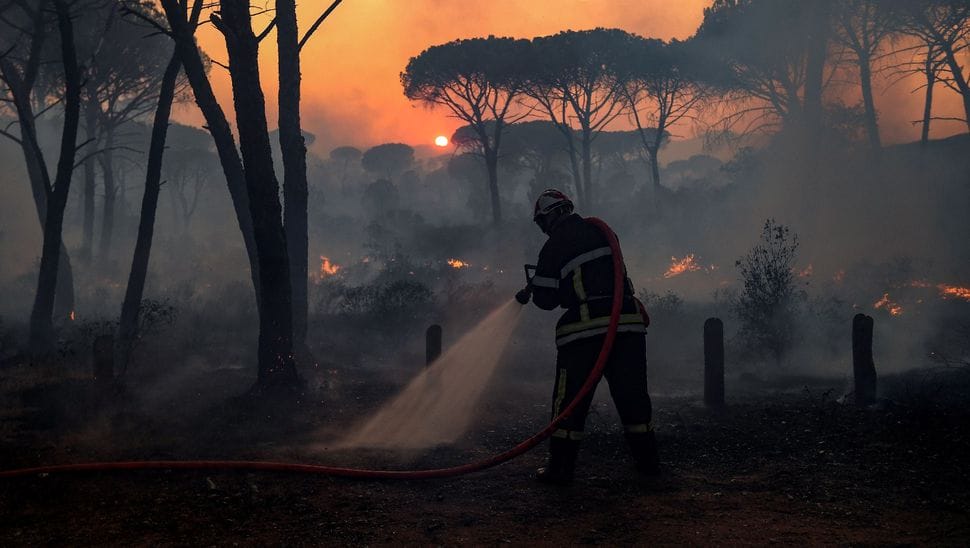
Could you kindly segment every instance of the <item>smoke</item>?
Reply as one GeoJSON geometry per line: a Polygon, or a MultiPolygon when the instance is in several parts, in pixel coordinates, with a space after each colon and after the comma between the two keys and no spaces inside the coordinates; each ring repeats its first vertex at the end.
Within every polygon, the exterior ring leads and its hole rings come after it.
{"type": "Polygon", "coordinates": [[[337,448],[368,447],[390,449],[417,449],[455,442],[469,427],[475,417],[478,402],[491,377],[501,363],[504,350],[517,326],[522,312],[522,306],[510,300],[487,316],[481,323],[466,334],[429,367],[408,384],[400,394],[381,408],[372,416],[356,426],[345,438],[337,443],[337,448]]]}

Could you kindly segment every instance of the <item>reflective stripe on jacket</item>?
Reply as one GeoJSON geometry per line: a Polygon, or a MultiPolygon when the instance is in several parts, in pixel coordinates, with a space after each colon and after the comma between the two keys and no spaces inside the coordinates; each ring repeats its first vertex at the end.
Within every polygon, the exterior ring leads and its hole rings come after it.
{"type": "MultiPolygon", "coordinates": [[[[589,223],[577,214],[572,214],[562,221],[554,230],[540,252],[535,275],[532,281],[534,303],[542,309],[550,310],[562,306],[566,311],[557,322],[556,341],[559,346],[573,341],[606,333],[612,305],[613,271],[612,253],[606,238],[597,227],[589,223]]],[[[622,311],[618,331],[645,333],[645,325],[633,295],[633,286],[626,277],[622,311]]]]}

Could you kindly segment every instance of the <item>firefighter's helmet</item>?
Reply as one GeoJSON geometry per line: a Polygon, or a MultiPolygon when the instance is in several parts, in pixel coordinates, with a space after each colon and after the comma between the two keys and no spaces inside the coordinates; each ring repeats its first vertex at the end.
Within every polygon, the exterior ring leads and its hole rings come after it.
{"type": "Polygon", "coordinates": [[[568,196],[559,190],[550,188],[543,191],[537,199],[534,208],[533,220],[538,222],[540,218],[560,208],[566,208],[566,213],[572,213],[574,205],[568,196]]]}

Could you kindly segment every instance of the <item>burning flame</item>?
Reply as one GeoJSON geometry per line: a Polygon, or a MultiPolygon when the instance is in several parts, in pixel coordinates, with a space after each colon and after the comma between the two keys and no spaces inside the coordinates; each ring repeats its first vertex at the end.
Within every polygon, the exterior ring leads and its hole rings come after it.
{"type": "Polygon", "coordinates": [[[938,284],[937,288],[943,298],[954,297],[970,301],[970,288],[966,287],[962,287],[945,284],[938,284]]]}
{"type": "Polygon", "coordinates": [[[319,271],[319,278],[322,279],[337,274],[341,268],[341,266],[331,262],[329,258],[325,256],[320,256],[321,261],[321,265],[319,271]]]}
{"type": "Polygon", "coordinates": [[[888,293],[884,293],[883,297],[876,302],[873,306],[874,309],[878,309],[883,308],[889,312],[893,317],[902,314],[903,309],[899,304],[890,300],[888,293]]]}
{"type": "Polygon", "coordinates": [[[446,260],[448,265],[455,269],[460,269],[470,267],[470,263],[454,258],[446,260]]]}
{"type": "Polygon", "coordinates": [[[809,264],[806,268],[800,271],[796,271],[796,275],[800,278],[804,278],[812,276],[813,272],[813,265],[809,264]]]}
{"type": "Polygon", "coordinates": [[[694,254],[687,254],[683,259],[678,259],[674,256],[671,257],[671,264],[667,271],[663,275],[664,278],[671,278],[682,274],[688,272],[701,270],[700,266],[696,264],[694,254]]]}
{"type": "Polygon", "coordinates": [[[75,321],[76,317],[75,312],[74,310],[71,310],[69,314],[69,318],[71,321],[75,321]]]}

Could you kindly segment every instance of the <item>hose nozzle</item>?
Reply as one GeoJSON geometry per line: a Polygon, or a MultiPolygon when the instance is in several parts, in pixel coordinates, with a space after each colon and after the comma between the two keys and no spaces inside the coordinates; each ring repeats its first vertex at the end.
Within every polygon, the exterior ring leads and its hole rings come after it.
{"type": "Polygon", "coordinates": [[[526,282],[526,286],[515,295],[516,300],[522,305],[528,304],[531,298],[532,288],[532,280],[535,274],[536,269],[536,265],[526,264],[524,267],[526,282]]]}

